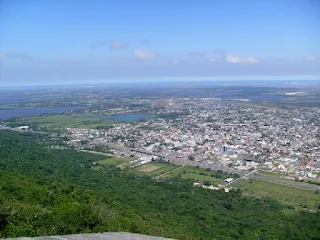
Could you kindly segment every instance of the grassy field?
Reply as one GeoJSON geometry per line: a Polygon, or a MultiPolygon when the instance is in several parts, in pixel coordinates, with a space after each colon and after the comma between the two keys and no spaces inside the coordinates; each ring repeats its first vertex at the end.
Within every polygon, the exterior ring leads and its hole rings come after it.
{"type": "Polygon", "coordinates": [[[244,195],[251,195],[255,196],[268,197],[279,200],[283,203],[294,206],[300,208],[308,208],[316,211],[318,205],[320,202],[320,193],[318,194],[312,191],[306,190],[290,187],[280,185],[257,180],[242,180],[232,185],[242,190],[244,195]]]}
{"type": "Polygon", "coordinates": [[[279,177],[282,176],[284,176],[284,174],[279,172],[270,172],[269,170],[263,169],[261,170],[260,168],[259,172],[260,172],[267,175],[279,177]]]}
{"type": "MultiPolygon", "coordinates": [[[[257,180],[242,180],[232,185],[235,187],[243,191],[243,195],[250,195],[258,197],[269,197],[278,200],[283,203],[294,206],[298,208],[307,208],[311,210],[316,210],[318,205],[320,202],[320,193],[318,194],[312,191],[291,187],[281,185],[257,180]]],[[[207,182],[214,185],[221,184],[225,178],[230,177],[229,175],[191,166],[182,166],[161,162],[151,162],[128,170],[136,174],[146,175],[152,177],[158,177],[170,179],[176,177],[191,180],[195,182],[207,182]]],[[[120,166],[118,165],[129,166],[130,161],[135,160],[132,158],[123,158],[115,156],[111,156],[99,161],[97,166],[93,167],[93,169],[98,170],[109,165],[113,165],[120,166]]]]}
{"type": "MultiPolygon", "coordinates": [[[[212,184],[216,185],[222,183],[224,179],[225,178],[219,178],[212,176],[213,171],[206,170],[206,169],[189,166],[184,166],[184,167],[177,170],[164,176],[164,177],[168,178],[173,177],[177,177],[185,179],[190,179],[196,182],[206,181],[211,183],[212,184]]],[[[227,178],[227,177],[228,176],[224,177],[227,178]]]]}
{"type": "Polygon", "coordinates": [[[8,123],[8,125],[28,125],[37,127],[41,129],[49,130],[53,130],[64,129],[68,127],[79,128],[88,128],[107,127],[111,124],[105,119],[96,119],[90,118],[90,116],[86,114],[79,114],[63,115],[57,114],[59,115],[51,115],[31,117],[22,118],[17,120],[13,122],[8,123]]]}
{"type": "Polygon", "coordinates": [[[98,163],[96,167],[95,165],[93,168],[94,170],[98,170],[109,165],[119,166],[120,165],[126,165],[131,161],[134,159],[130,158],[123,158],[116,156],[109,156],[111,157],[106,156],[106,158],[97,162],[98,163]]]}
{"type": "Polygon", "coordinates": [[[128,158],[123,158],[115,156],[111,157],[107,157],[106,159],[99,161],[100,164],[105,165],[118,165],[116,166],[127,163],[133,160],[128,158]]]}
{"type": "Polygon", "coordinates": [[[135,168],[134,171],[139,173],[142,174],[154,177],[158,176],[171,171],[181,166],[170,164],[171,163],[155,162],[150,162],[135,168]]]}

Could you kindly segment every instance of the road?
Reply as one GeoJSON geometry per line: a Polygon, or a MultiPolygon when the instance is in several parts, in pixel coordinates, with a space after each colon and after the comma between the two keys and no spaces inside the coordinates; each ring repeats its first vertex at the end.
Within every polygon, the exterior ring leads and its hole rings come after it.
{"type": "Polygon", "coordinates": [[[252,176],[252,179],[268,182],[273,183],[280,185],[291,187],[308,190],[315,191],[317,190],[320,191],[320,186],[303,182],[298,182],[291,180],[273,176],[267,175],[258,172],[252,176]]]}
{"type": "Polygon", "coordinates": [[[245,175],[248,171],[244,171],[222,166],[201,162],[192,161],[187,159],[170,157],[161,155],[161,154],[144,151],[138,150],[131,148],[121,147],[117,146],[116,145],[116,149],[114,145],[109,146],[113,148],[121,151],[129,152],[127,151],[151,156],[151,155],[160,157],[164,160],[177,165],[186,166],[198,166],[201,168],[207,169],[208,168],[215,171],[221,171],[233,174],[235,173],[241,176],[245,175]]]}
{"type": "Polygon", "coordinates": [[[252,171],[243,176],[236,179],[229,183],[228,183],[225,185],[226,187],[241,180],[246,178],[255,173],[259,170],[256,169],[252,171]]]}
{"type": "MultiPolygon", "coordinates": [[[[185,159],[179,159],[165,157],[163,159],[182,167],[172,170],[174,171],[179,169],[184,166],[198,166],[201,168],[207,169],[208,168],[214,171],[220,170],[224,172],[235,173],[241,176],[226,186],[228,186],[236,182],[245,178],[249,177],[253,179],[272,183],[281,185],[291,187],[313,191],[320,190],[320,186],[307,183],[303,182],[298,182],[291,180],[286,179],[275,176],[266,175],[258,172],[256,169],[248,173],[248,171],[243,171],[227,167],[220,166],[211,164],[192,161],[185,159]]],[[[159,156],[159,155],[152,153],[136,150],[134,149],[116,146],[112,146],[112,148],[122,151],[127,152],[127,154],[134,152],[140,155],[148,155],[159,156]]],[[[80,150],[83,151],[108,156],[114,156],[114,155],[106,153],[84,150],[80,150]]],[[[170,173],[170,172],[163,174],[164,175],[170,173]]]]}
{"type": "MultiPolygon", "coordinates": [[[[125,152],[129,154],[132,152],[138,153],[140,155],[150,155],[162,157],[165,160],[174,164],[184,166],[198,166],[201,168],[210,169],[216,171],[223,171],[229,173],[235,173],[241,176],[237,181],[249,176],[253,179],[268,182],[290,187],[294,187],[296,188],[314,191],[320,191],[320,186],[303,182],[298,182],[278,177],[263,174],[256,171],[253,171],[249,173],[247,171],[243,171],[227,167],[200,162],[190,161],[191,160],[169,157],[165,156],[161,156],[158,154],[124,147],[115,145],[110,143],[110,147],[125,152]]],[[[1,127],[0,130],[8,130],[15,131],[23,133],[29,132],[30,133],[42,134],[46,134],[57,135],[52,133],[37,131],[29,130],[22,130],[14,128],[5,127],[1,127]]],[[[114,156],[114,155],[106,153],[88,150],[79,150],[85,152],[107,156],[114,156]]],[[[236,183],[234,181],[229,184],[236,183]]]]}
{"type": "Polygon", "coordinates": [[[160,178],[165,175],[169,174],[180,169],[184,167],[185,166],[180,166],[182,167],[179,167],[168,172],[167,172],[155,177],[156,178],[160,178]]]}

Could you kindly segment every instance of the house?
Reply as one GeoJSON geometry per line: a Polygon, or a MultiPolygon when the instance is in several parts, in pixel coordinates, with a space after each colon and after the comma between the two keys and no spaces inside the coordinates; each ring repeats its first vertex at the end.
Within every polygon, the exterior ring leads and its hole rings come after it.
{"type": "Polygon", "coordinates": [[[244,162],[246,166],[248,166],[252,167],[257,166],[261,163],[262,163],[262,161],[257,159],[243,159],[244,162]]]}

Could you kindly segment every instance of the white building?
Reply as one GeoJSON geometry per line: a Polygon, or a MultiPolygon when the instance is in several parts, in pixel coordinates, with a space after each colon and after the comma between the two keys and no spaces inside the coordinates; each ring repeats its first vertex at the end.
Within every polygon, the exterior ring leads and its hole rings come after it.
{"type": "Polygon", "coordinates": [[[235,179],[231,178],[228,178],[223,181],[226,183],[230,183],[235,179]]]}

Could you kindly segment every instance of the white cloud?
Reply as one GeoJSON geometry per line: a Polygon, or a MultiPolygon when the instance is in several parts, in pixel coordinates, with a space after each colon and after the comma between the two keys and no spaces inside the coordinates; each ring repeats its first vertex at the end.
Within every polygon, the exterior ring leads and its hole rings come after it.
{"type": "Polygon", "coordinates": [[[316,60],[318,58],[315,56],[306,56],[306,59],[310,61],[316,60]]]}
{"type": "Polygon", "coordinates": [[[111,47],[114,49],[121,49],[126,47],[126,43],[118,41],[114,41],[111,43],[111,47]]]}
{"type": "Polygon", "coordinates": [[[240,57],[231,55],[227,55],[225,59],[225,61],[229,62],[230,63],[234,63],[251,64],[255,64],[259,62],[259,59],[252,57],[240,57]]]}
{"type": "Polygon", "coordinates": [[[92,49],[97,49],[106,47],[110,46],[113,49],[121,49],[126,47],[128,45],[124,42],[120,41],[112,41],[111,43],[107,41],[99,41],[101,42],[97,42],[89,46],[92,49]]]}
{"type": "Polygon", "coordinates": [[[209,59],[210,64],[211,63],[215,63],[217,61],[216,58],[212,57],[210,58],[209,59]]]}
{"type": "Polygon", "coordinates": [[[155,53],[148,51],[140,49],[135,49],[134,51],[134,55],[136,59],[143,60],[150,60],[154,59],[156,55],[155,54],[155,53]]]}

